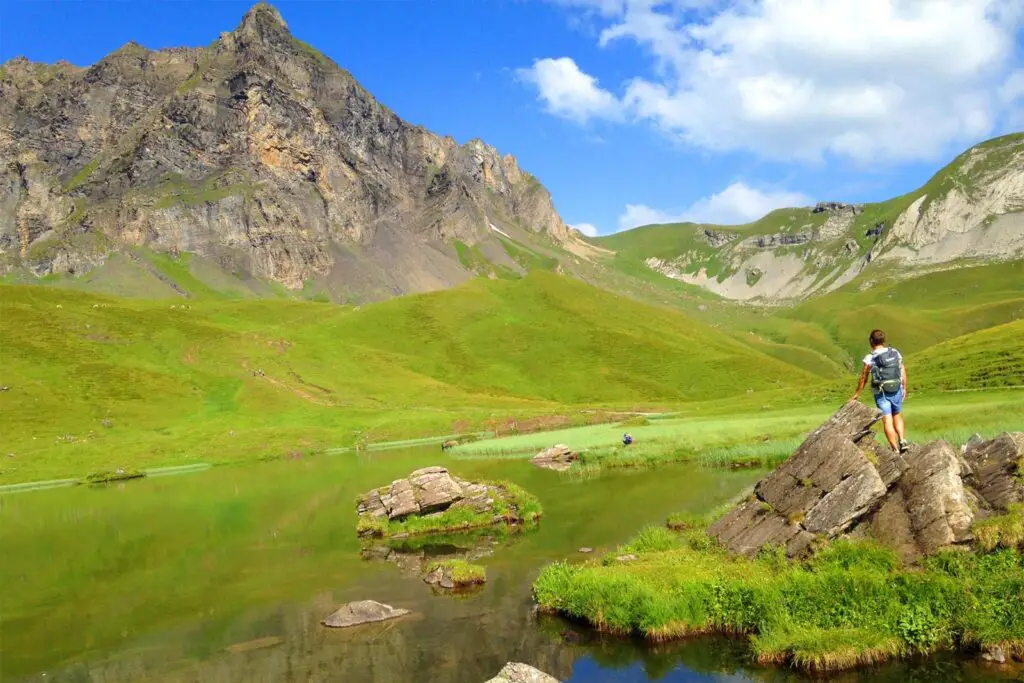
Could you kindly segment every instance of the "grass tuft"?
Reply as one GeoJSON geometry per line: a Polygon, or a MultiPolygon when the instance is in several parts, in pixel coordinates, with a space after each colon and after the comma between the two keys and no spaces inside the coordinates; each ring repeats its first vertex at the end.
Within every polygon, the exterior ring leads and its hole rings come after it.
{"type": "Polygon", "coordinates": [[[1024,547],[1024,503],[1010,504],[1008,511],[1005,514],[991,517],[978,521],[972,526],[977,546],[983,550],[990,551],[1000,547],[1005,548],[1024,547]]]}
{"type": "Polygon", "coordinates": [[[483,566],[470,563],[461,559],[450,559],[431,563],[427,568],[427,575],[439,570],[445,572],[449,575],[456,587],[466,587],[486,583],[486,571],[483,566]]]}

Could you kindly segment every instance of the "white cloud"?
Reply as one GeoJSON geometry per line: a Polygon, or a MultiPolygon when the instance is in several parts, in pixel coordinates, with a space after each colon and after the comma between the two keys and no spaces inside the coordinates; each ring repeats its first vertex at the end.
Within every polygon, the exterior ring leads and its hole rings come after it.
{"type": "Polygon", "coordinates": [[[539,59],[529,68],[516,70],[516,74],[519,79],[536,87],[538,92],[538,99],[544,102],[548,111],[554,115],[581,123],[585,123],[591,118],[617,119],[621,114],[621,105],[618,99],[608,91],[599,87],[596,79],[582,72],[573,59],[565,57],[554,59],[539,59]]]}
{"type": "Polygon", "coordinates": [[[592,224],[588,223],[579,223],[575,224],[571,224],[569,227],[576,230],[589,237],[596,237],[598,234],[598,228],[592,224]]]}
{"type": "Polygon", "coordinates": [[[784,207],[805,206],[811,203],[811,199],[799,192],[763,190],[751,187],[742,182],[734,182],[720,192],[698,200],[685,210],[677,212],[659,210],[643,205],[628,204],[618,220],[620,230],[651,224],[687,222],[731,225],[747,223],[758,219],[773,210],[784,207]]]}
{"type": "Polygon", "coordinates": [[[586,108],[588,117],[647,119],[671,136],[700,147],[717,150],[748,149],[768,157],[816,159],[828,153],[860,161],[924,159],[940,155],[950,143],[971,141],[991,133],[1011,116],[1024,76],[1012,76],[1016,38],[1024,22],[1024,4],[1017,0],[736,0],[717,3],[689,0],[555,0],[577,12],[588,12],[604,24],[598,41],[603,47],[628,40],[642,47],[654,61],[656,77],[635,76],[616,100],[570,60],[574,80],[591,85],[601,106],[586,108]]]}

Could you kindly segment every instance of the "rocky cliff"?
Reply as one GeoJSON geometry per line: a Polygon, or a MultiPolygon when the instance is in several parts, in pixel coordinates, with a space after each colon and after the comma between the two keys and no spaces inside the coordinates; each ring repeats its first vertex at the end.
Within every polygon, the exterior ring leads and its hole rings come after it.
{"type": "Polygon", "coordinates": [[[644,263],[649,268],[669,278],[698,285],[730,299],[775,302],[798,299],[831,291],[856,279],[868,285],[874,277],[904,277],[933,269],[950,267],[966,262],[1024,259],[1024,134],[1014,134],[991,140],[967,150],[916,191],[875,205],[822,202],[813,207],[780,209],[751,224],[739,226],[675,225],[638,228],[635,241],[629,232],[597,242],[644,263]],[[661,231],[656,240],[649,239],[652,231],[661,231]]]}
{"type": "Polygon", "coordinates": [[[0,271],[80,274],[105,262],[112,253],[143,250],[200,255],[230,274],[271,280],[295,290],[311,280],[386,295],[438,288],[457,283],[470,275],[453,244],[480,245],[515,268],[497,242],[497,234],[540,235],[559,243],[572,235],[555,210],[548,192],[514,160],[477,140],[462,145],[401,120],[324,55],[293,37],[276,8],[261,3],[250,10],[235,30],[224,34],[207,47],[152,51],[131,42],[87,69],[61,63],[47,66],[16,57],[0,69],[0,271]]]}

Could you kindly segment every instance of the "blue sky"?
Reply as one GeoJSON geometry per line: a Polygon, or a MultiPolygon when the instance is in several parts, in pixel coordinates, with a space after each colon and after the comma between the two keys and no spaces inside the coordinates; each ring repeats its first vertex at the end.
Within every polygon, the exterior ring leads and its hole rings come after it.
{"type": "MultiPolygon", "coordinates": [[[[914,189],[963,148],[988,137],[1024,128],[1024,9],[1018,0],[865,0],[851,4],[832,0],[381,0],[275,2],[292,31],[353,73],[378,99],[407,120],[463,142],[476,137],[514,155],[550,189],[563,219],[588,231],[609,232],[647,222],[686,219],[731,223],[747,221],[777,206],[831,199],[866,201],[883,199],[914,189]]],[[[0,62],[21,54],[36,61],[90,64],[132,39],[149,48],[204,45],[237,25],[251,2],[48,2],[0,2],[0,62]]]]}

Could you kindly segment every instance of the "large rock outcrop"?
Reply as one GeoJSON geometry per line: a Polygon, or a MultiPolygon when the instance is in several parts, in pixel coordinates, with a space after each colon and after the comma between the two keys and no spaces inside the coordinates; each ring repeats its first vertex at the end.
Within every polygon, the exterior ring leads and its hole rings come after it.
{"type": "Polygon", "coordinates": [[[971,526],[977,517],[1006,510],[1009,504],[1024,500],[1024,485],[1018,475],[1024,455],[1024,434],[1005,434],[975,446],[962,458],[951,444],[941,440],[914,447],[903,456],[876,441],[870,427],[881,417],[878,411],[851,400],[807,438],[788,460],[755,485],[753,494],[733,508],[709,528],[709,534],[736,554],[753,555],[767,545],[783,546],[790,557],[808,553],[817,540],[845,536],[869,536],[893,548],[909,559],[972,540],[971,526]]]}
{"type": "Polygon", "coordinates": [[[208,47],[153,51],[131,42],[88,68],[10,60],[0,72],[0,275],[17,267],[37,274],[81,273],[103,262],[110,253],[143,247],[162,252],[195,254],[226,272],[272,280],[296,290],[312,279],[324,287],[392,294],[448,287],[469,277],[451,243],[479,244],[510,269],[518,268],[497,242],[496,231],[526,235],[539,233],[561,242],[573,234],[555,211],[548,191],[510,157],[476,139],[462,145],[404,121],[378,102],[347,73],[318,51],[293,37],[276,8],[261,3],[253,7],[234,31],[224,33],[208,47]]]}

